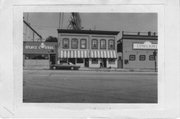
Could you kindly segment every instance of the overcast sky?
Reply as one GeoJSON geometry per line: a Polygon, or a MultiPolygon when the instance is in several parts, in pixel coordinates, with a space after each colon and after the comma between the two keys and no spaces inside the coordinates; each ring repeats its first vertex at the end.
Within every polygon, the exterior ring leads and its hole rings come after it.
{"type": "MultiPolygon", "coordinates": [[[[81,25],[84,29],[85,30],[90,30],[88,29],[95,30],[93,29],[97,30],[116,31],[120,31],[120,35],[122,31],[137,32],[146,32],[150,31],[153,32],[157,32],[157,14],[155,13],[80,13],[81,20],[82,24],[81,25]]],[[[45,39],[49,36],[53,36],[57,37],[57,29],[59,26],[59,13],[24,13],[24,19],[28,22],[29,22],[32,27],[45,39]]],[[[69,23],[70,17],[70,13],[64,13],[63,22],[63,26],[60,27],[66,29],[69,23]]]]}

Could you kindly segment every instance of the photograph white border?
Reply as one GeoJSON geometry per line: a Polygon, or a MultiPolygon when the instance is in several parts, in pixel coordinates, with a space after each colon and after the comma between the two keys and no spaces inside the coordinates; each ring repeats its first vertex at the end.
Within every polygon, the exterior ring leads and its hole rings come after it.
{"type": "Polygon", "coordinates": [[[1,39],[7,38],[3,40],[0,49],[3,57],[0,61],[1,61],[0,68],[0,93],[4,95],[0,99],[0,116],[5,117],[52,117],[95,118],[104,118],[127,117],[170,117],[178,115],[179,103],[178,99],[179,99],[179,65],[179,34],[178,36],[179,29],[178,25],[179,23],[178,19],[179,19],[178,13],[179,7],[175,2],[166,3],[159,0],[159,4],[151,2],[142,4],[142,0],[139,5],[138,2],[125,3],[113,4],[107,3],[106,5],[102,5],[101,2],[97,2],[98,4],[89,5],[87,4],[68,4],[64,5],[57,2],[57,4],[49,4],[46,0],[44,4],[36,2],[28,3],[24,3],[20,4],[20,2],[14,3],[10,3],[10,0],[6,0],[9,2],[3,4],[0,8],[4,10],[1,15],[4,17],[0,23],[5,23],[4,26],[7,25],[7,29],[0,28],[3,32],[0,36],[1,39]],[[124,103],[116,104],[76,104],[48,103],[44,104],[40,103],[30,103],[28,104],[22,103],[22,84],[23,80],[22,73],[22,66],[23,26],[23,12],[73,12],[113,12],[126,13],[130,12],[137,13],[146,13],[153,12],[158,13],[158,98],[159,104],[122,104],[124,103]],[[167,19],[169,16],[178,18],[176,19],[167,19]],[[6,11],[3,5],[8,6],[6,11]],[[167,39],[172,39],[173,38],[173,42],[167,39]],[[168,29],[173,27],[174,28],[170,30],[168,29]],[[174,47],[177,50],[173,50],[174,47]],[[170,56],[174,59],[168,57],[170,56]],[[169,13],[171,10],[171,14],[169,13]]]}

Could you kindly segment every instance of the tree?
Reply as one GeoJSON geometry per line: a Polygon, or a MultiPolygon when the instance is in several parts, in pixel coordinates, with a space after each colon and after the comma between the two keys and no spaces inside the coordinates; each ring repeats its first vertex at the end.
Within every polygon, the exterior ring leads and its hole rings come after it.
{"type": "Polygon", "coordinates": [[[58,42],[58,39],[56,37],[50,36],[47,38],[46,38],[45,42],[58,42]]]}

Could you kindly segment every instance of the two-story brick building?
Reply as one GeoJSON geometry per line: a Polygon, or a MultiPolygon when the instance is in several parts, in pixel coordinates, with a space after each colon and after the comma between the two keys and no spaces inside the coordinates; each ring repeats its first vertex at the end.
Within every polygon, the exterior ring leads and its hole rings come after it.
{"type": "Polygon", "coordinates": [[[57,62],[59,63],[62,61],[66,61],[71,62],[74,64],[79,65],[82,67],[112,67],[117,68],[117,37],[118,31],[108,31],[88,30],[76,30],[62,29],[58,29],[58,57],[57,62]]]}
{"type": "Polygon", "coordinates": [[[118,50],[118,68],[129,69],[151,69],[156,70],[157,68],[157,44],[158,38],[157,33],[153,32],[155,33],[150,32],[144,33],[137,32],[139,33],[134,33],[122,32],[122,37],[120,40],[119,39],[117,44],[118,50]]]}

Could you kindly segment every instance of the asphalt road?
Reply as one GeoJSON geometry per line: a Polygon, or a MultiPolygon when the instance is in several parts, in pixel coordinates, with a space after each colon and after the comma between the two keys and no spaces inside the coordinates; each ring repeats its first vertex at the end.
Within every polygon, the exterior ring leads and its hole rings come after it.
{"type": "Polygon", "coordinates": [[[91,72],[83,71],[66,71],[58,70],[54,71],[50,70],[24,70],[23,77],[23,102],[29,102],[27,103],[34,102],[32,103],[38,102],[38,103],[42,102],[51,103],[157,103],[157,73],[153,73],[139,72],[141,73],[134,72],[128,73],[130,72],[101,72],[89,71],[91,72]]]}

